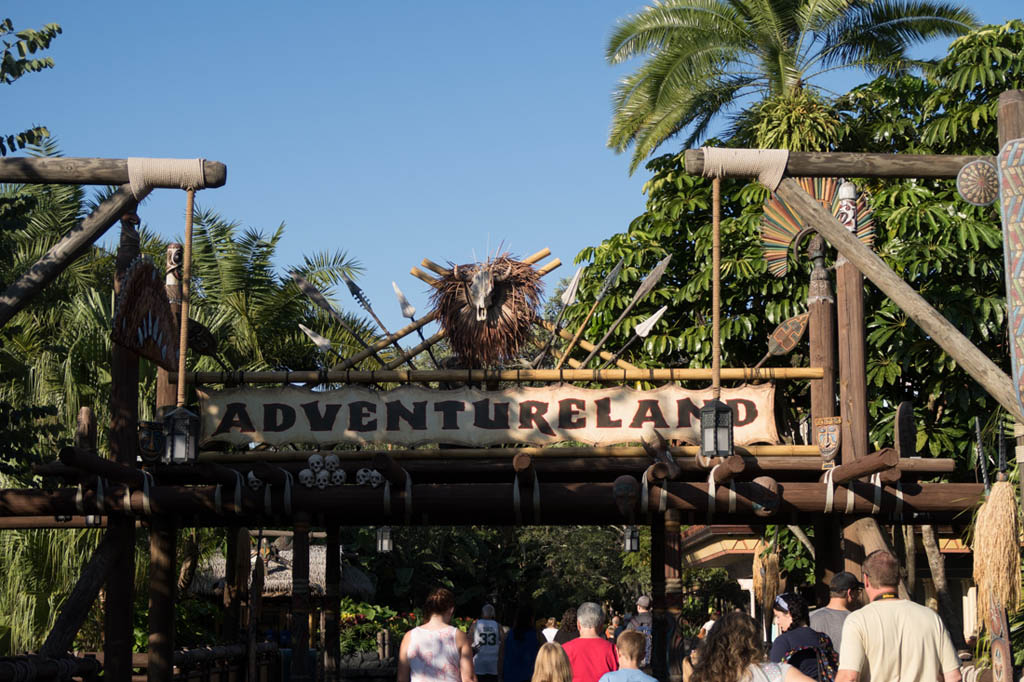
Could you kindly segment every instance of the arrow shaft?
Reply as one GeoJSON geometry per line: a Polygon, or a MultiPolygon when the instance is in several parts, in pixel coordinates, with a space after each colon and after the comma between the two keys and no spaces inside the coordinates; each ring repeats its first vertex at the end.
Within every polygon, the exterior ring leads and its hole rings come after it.
{"type": "Polygon", "coordinates": [[[580,338],[588,323],[595,311],[601,299],[599,297],[594,303],[563,353],[560,358],[554,369],[560,369],[568,358],[572,350],[580,338]]]}
{"type": "Polygon", "coordinates": [[[612,357],[599,367],[599,369],[605,369],[621,357],[622,354],[640,337],[635,333],[624,346],[612,356],[612,357]]]}
{"type": "MultiPolygon", "coordinates": [[[[436,369],[440,369],[441,367],[439,363],[433,354],[432,350],[432,346],[427,346],[426,350],[436,369]]],[[[420,327],[416,330],[420,337],[422,342],[426,344],[427,340],[420,327]]],[[[411,321],[416,321],[412,318],[410,318],[411,321]]]]}
{"type": "Polygon", "coordinates": [[[553,324],[553,328],[547,341],[539,354],[531,364],[534,367],[539,367],[545,357],[550,350],[558,334],[560,324],[563,319],[568,306],[566,304],[559,312],[553,324]]]}
{"type": "MultiPolygon", "coordinates": [[[[320,291],[297,273],[293,273],[293,277],[300,289],[310,300],[330,314],[333,319],[357,341],[361,345],[366,349],[370,350],[370,345],[360,337],[341,315],[334,308],[326,299],[320,291]]],[[[375,351],[370,353],[383,368],[386,364],[375,351]]]]}
{"type": "MultiPolygon", "coordinates": [[[[380,319],[373,310],[368,301],[363,296],[361,302],[364,308],[381,330],[385,337],[390,337],[391,335],[384,323],[380,319]]],[[[392,341],[392,345],[397,349],[401,357],[406,355],[397,338],[392,341]]],[[[411,359],[406,359],[406,364],[412,369],[416,369],[415,365],[411,362],[411,359]]]]}
{"type": "Polygon", "coordinates": [[[632,310],[638,301],[632,301],[620,315],[601,339],[583,362],[580,368],[585,368],[588,363],[597,355],[603,345],[632,310]]]}

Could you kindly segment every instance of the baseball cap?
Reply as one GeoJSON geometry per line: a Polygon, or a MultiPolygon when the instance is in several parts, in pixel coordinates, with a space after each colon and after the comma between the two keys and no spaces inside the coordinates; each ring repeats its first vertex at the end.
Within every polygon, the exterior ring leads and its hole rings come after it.
{"type": "Polygon", "coordinates": [[[650,608],[651,604],[651,598],[647,595],[643,595],[638,598],[636,605],[640,607],[645,608],[650,608]]]}
{"type": "Polygon", "coordinates": [[[836,574],[831,581],[830,586],[831,591],[837,593],[853,589],[862,589],[864,586],[852,573],[844,571],[836,574]]]}

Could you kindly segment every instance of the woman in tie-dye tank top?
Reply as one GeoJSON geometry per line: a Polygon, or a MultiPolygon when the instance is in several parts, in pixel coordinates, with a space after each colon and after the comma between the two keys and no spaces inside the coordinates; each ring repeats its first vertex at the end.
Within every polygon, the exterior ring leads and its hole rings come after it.
{"type": "Polygon", "coordinates": [[[433,591],[427,599],[424,609],[427,622],[407,632],[402,641],[399,652],[398,669],[398,682],[476,682],[473,666],[473,652],[468,636],[450,624],[454,609],[454,595],[448,589],[438,588],[433,591]]]}

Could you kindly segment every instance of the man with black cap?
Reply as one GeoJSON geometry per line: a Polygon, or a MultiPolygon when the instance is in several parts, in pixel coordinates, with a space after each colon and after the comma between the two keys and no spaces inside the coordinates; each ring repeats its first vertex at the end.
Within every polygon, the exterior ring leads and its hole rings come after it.
{"type": "Polygon", "coordinates": [[[828,635],[837,651],[840,650],[843,625],[853,606],[858,603],[863,584],[851,573],[843,571],[837,574],[832,579],[830,585],[830,600],[827,606],[818,609],[810,613],[810,627],[814,630],[828,635]]]}
{"type": "Polygon", "coordinates": [[[628,630],[637,631],[644,635],[645,639],[645,646],[644,655],[639,663],[642,670],[650,675],[650,670],[653,624],[653,618],[650,612],[651,602],[651,597],[647,595],[643,595],[638,598],[636,605],[637,609],[637,614],[631,618],[626,628],[628,630]]]}

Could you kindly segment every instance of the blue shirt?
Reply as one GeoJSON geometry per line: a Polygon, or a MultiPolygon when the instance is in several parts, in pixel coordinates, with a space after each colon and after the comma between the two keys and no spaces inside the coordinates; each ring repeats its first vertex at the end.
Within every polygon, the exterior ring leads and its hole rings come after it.
{"type": "Polygon", "coordinates": [[[656,678],[646,674],[639,669],[625,668],[620,668],[619,670],[606,673],[600,677],[599,682],[657,682],[656,678]]]}

